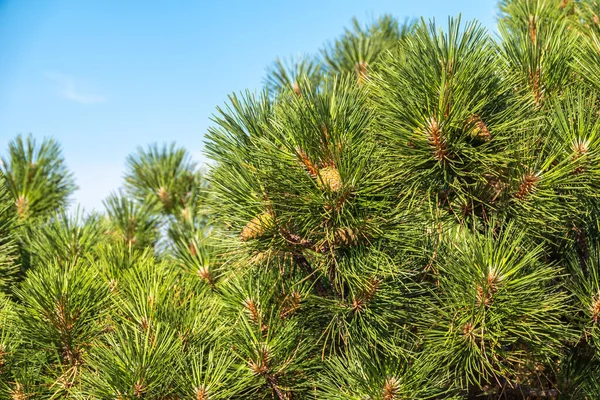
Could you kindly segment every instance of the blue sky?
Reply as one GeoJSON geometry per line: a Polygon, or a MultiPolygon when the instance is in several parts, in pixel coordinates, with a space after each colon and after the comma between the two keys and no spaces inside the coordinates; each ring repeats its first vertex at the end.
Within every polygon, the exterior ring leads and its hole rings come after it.
{"type": "Polygon", "coordinates": [[[490,0],[263,0],[126,0],[0,0],[0,154],[5,153],[8,142],[19,133],[30,133],[39,138],[50,136],[61,143],[69,168],[74,171],[79,187],[73,200],[88,209],[102,209],[102,200],[121,185],[125,157],[141,145],[174,141],[188,149],[196,160],[203,162],[202,141],[216,107],[224,103],[229,93],[246,89],[257,90],[262,87],[266,68],[277,56],[284,57],[317,52],[325,42],[336,38],[355,16],[365,23],[386,12],[401,19],[424,16],[445,23],[447,16],[462,13],[464,19],[478,18],[488,29],[495,29],[496,1],[490,0]]]}

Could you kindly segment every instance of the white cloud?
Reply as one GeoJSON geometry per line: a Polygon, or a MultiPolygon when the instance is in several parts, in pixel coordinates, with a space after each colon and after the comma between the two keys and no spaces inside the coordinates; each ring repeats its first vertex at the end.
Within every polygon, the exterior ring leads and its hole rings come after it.
{"type": "Polygon", "coordinates": [[[105,102],[105,97],[95,94],[84,92],[78,85],[74,77],[58,73],[45,72],[44,76],[59,85],[59,92],[64,98],[81,104],[90,104],[105,102]]]}

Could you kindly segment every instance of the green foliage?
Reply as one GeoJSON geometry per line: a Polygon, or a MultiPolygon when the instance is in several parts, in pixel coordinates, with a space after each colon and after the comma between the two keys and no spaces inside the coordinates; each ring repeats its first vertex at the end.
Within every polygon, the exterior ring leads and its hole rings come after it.
{"type": "Polygon", "coordinates": [[[447,367],[452,379],[465,385],[484,385],[495,380],[514,379],[529,386],[533,383],[545,386],[545,374],[540,374],[539,365],[557,358],[564,342],[573,338],[563,321],[570,310],[565,305],[569,299],[556,283],[559,271],[552,264],[542,262],[542,245],[532,246],[525,231],[518,230],[509,223],[500,232],[491,230],[484,234],[452,233],[443,253],[435,260],[434,268],[439,270],[437,286],[434,297],[430,300],[427,312],[422,314],[419,323],[423,331],[425,353],[438,360],[438,365],[447,367]]]}
{"type": "Polygon", "coordinates": [[[1,159],[1,169],[6,179],[6,184],[13,198],[17,215],[19,220],[25,220],[29,218],[46,217],[61,208],[66,206],[71,195],[77,188],[74,182],[73,174],[67,169],[60,146],[53,139],[44,139],[40,144],[31,136],[23,137],[19,135],[9,143],[8,154],[1,159]]]}
{"type": "Polygon", "coordinates": [[[53,263],[37,267],[34,271],[30,271],[22,285],[15,292],[20,302],[19,309],[19,330],[24,347],[42,351],[46,364],[42,373],[45,379],[51,379],[55,382],[48,390],[55,396],[68,393],[71,387],[78,382],[80,365],[91,345],[92,341],[104,328],[102,323],[106,315],[108,287],[99,278],[98,271],[84,262],[67,265],[53,263]]]}
{"type": "Polygon", "coordinates": [[[94,249],[103,238],[100,216],[95,214],[85,216],[83,210],[77,209],[71,216],[64,209],[43,223],[28,227],[25,238],[25,247],[31,255],[31,263],[35,266],[41,266],[51,264],[55,259],[58,263],[68,265],[76,262],[94,249]]]}
{"type": "Polygon", "coordinates": [[[322,399],[333,399],[358,400],[367,398],[381,400],[396,399],[424,399],[439,398],[443,391],[435,385],[440,383],[435,381],[435,371],[427,370],[427,365],[417,365],[394,359],[382,359],[368,350],[361,349],[332,359],[328,361],[327,370],[320,383],[323,387],[322,399]]]}
{"type": "Polygon", "coordinates": [[[291,58],[285,61],[277,58],[267,70],[265,85],[268,92],[273,96],[284,90],[292,91],[297,95],[301,96],[306,89],[317,90],[327,77],[342,76],[353,76],[359,84],[368,79],[372,71],[377,70],[377,65],[381,55],[397,46],[399,40],[403,39],[409,35],[414,25],[412,21],[406,20],[401,24],[390,15],[384,15],[366,26],[362,26],[355,17],[352,21],[352,29],[346,29],[342,36],[321,49],[319,56],[301,55],[297,59],[291,58]],[[308,80],[309,85],[302,88],[301,83],[308,80]]]}
{"type": "Polygon", "coordinates": [[[502,197],[498,181],[517,155],[519,140],[518,134],[527,117],[525,105],[512,94],[512,88],[503,82],[494,45],[484,29],[475,22],[462,27],[459,20],[451,20],[447,32],[440,31],[435,24],[427,25],[424,21],[415,28],[414,35],[404,40],[398,53],[388,55],[382,63],[381,71],[372,78],[375,100],[382,116],[377,123],[377,131],[388,148],[383,157],[389,157],[393,167],[390,178],[414,199],[414,207],[439,208],[451,214],[459,221],[464,221],[474,214],[479,215],[491,212],[502,197]]]}
{"type": "Polygon", "coordinates": [[[377,68],[378,58],[388,50],[392,49],[398,44],[399,40],[409,35],[413,24],[407,20],[401,25],[396,19],[389,15],[384,15],[366,27],[362,27],[357,19],[352,19],[352,29],[346,29],[344,33],[340,38],[329,44],[322,50],[324,62],[330,72],[342,75],[349,74],[355,76],[359,83],[368,78],[371,71],[377,68]]]}
{"type": "Polygon", "coordinates": [[[240,366],[236,366],[234,357],[230,353],[224,352],[218,353],[217,349],[208,349],[201,347],[187,354],[183,362],[184,364],[180,366],[182,373],[180,377],[179,387],[181,388],[181,395],[185,398],[206,398],[218,400],[223,400],[233,398],[244,389],[247,378],[239,367],[240,366]]]}
{"type": "MultiPolygon", "coordinates": [[[[315,396],[329,398],[439,398],[484,396],[510,398],[555,396],[559,393],[593,399],[599,392],[588,376],[598,369],[596,350],[577,341],[579,303],[573,303],[569,281],[577,269],[562,269],[562,254],[598,232],[596,176],[596,95],[575,75],[573,47],[588,37],[576,34],[575,7],[560,8],[553,2],[505,2],[501,6],[502,42],[496,43],[479,24],[450,19],[447,31],[422,21],[382,54],[367,79],[357,80],[340,69],[337,77],[314,83],[306,77],[292,89],[276,95],[232,96],[230,105],[219,114],[207,137],[206,150],[217,165],[211,170],[217,231],[237,286],[217,285],[217,291],[236,294],[226,304],[243,304],[242,313],[254,335],[235,340],[255,345],[273,330],[286,332],[281,306],[294,293],[294,318],[299,321],[296,343],[312,336],[313,346],[304,351],[324,361],[304,368],[307,380],[312,382],[314,393],[289,384],[289,393],[271,385],[271,395],[278,398],[315,396]]],[[[595,288],[588,283],[582,291],[588,315],[595,288]]],[[[261,357],[248,350],[243,357],[260,366],[261,357]]],[[[352,58],[339,54],[334,56],[341,64],[352,58]]]]}
{"type": "MultiPolygon", "coordinates": [[[[200,173],[186,151],[175,144],[142,148],[128,158],[124,189],[105,200],[106,217],[64,211],[65,199],[34,207],[36,196],[21,213],[14,183],[38,171],[28,160],[43,159],[56,170],[65,167],[56,144],[46,141],[39,152],[33,140],[16,139],[9,148],[14,160],[0,193],[0,287],[13,296],[0,296],[0,397],[16,399],[357,399],[596,399],[600,397],[600,251],[597,243],[600,232],[598,56],[600,32],[596,1],[501,0],[497,40],[477,23],[450,18],[446,29],[426,20],[402,24],[387,15],[364,27],[357,22],[322,51],[322,58],[308,56],[286,63],[278,60],[270,67],[263,92],[231,95],[227,104],[219,108],[206,137],[205,150],[213,161],[207,174],[200,173]],[[15,243],[19,244],[26,274],[20,284],[15,243]]],[[[25,192],[57,199],[61,183],[33,177],[25,192]]]]}
{"type": "Polygon", "coordinates": [[[82,393],[93,398],[110,398],[121,399],[136,398],[157,399],[164,398],[173,394],[172,383],[175,379],[176,355],[181,351],[180,344],[175,336],[175,332],[158,326],[151,330],[142,331],[127,324],[120,324],[109,334],[104,337],[103,343],[96,345],[89,359],[89,365],[93,372],[84,375],[82,393]]]}
{"type": "Polygon", "coordinates": [[[563,88],[573,81],[574,76],[571,71],[571,65],[574,55],[576,35],[570,24],[570,20],[574,5],[566,2],[543,0],[505,0],[500,2],[501,14],[499,28],[502,39],[502,54],[507,62],[508,70],[517,77],[520,86],[528,91],[535,103],[539,105],[553,93],[563,88]]]}
{"type": "Polygon", "coordinates": [[[125,186],[128,193],[136,200],[143,203],[145,201],[156,202],[160,204],[164,213],[171,213],[186,206],[190,196],[190,192],[199,185],[198,177],[196,173],[196,165],[192,162],[189,154],[185,149],[176,147],[175,142],[160,148],[156,144],[149,146],[147,150],[138,147],[137,153],[130,155],[127,159],[127,171],[125,177],[125,186]]]}
{"type": "Polygon", "coordinates": [[[167,232],[167,236],[172,243],[175,252],[181,249],[181,244],[187,245],[188,249],[192,254],[195,252],[192,247],[194,246],[198,247],[203,238],[210,230],[210,211],[206,208],[210,195],[208,182],[203,178],[199,178],[196,184],[190,191],[186,202],[183,208],[169,216],[167,232]]]}
{"type": "Polygon", "coordinates": [[[287,60],[276,59],[267,71],[267,76],[265,80],[265,85],[270,94],[274,96],[279,92],[286,89],[292,89],[297,95],[301,94],[300,84],[303,80],[307,80],[311,83],[311,87],[318,87],[323,77],[323,73],[321,65],[316,60],[309,56],[304,56],[300,55],[297,59],[291,58],[287,60]]]}
{"type": "Polygon", "coordinates": [[[151,247],[155,245],[158,240],[159,218],[156,212],[157,207],[156,203],[149,200],[142,203],[138,203],[128,198],[122,193],[113,193],[104,202],[107,213],[109,229],[109,235],[113,236],[115,241],[119,241],[125,244],[128,249],[151,247]]]}
{"type": "Polygon", "coordinates": [[[113,195],[105,202],[113,227],[118,226],[116,231],[120,232],[127,243],[134,235],[137,242],[141,236],[144,243],[130,243],[136,246],[147,246],[154,245],[166,252],[173,251],[181,254],[182,246],[187,246],[193,254],[193,247],[198,245],[199,238],[203,236],[208,229],[209,212],[205,206],[209,197],[209,187],[203,174],[191,160],[191,156],[186,150],[172,143],[161,147],[156,144],[150,146],[146,149],[141,148],[127,158],[127,171],[125,175],[125,192],[119,194],[120,201],[113,195]],[[154,227],[161,227],[161,232],[154,232],[154,227]]]}
{"type": "Polygon", "coordinates": [[[16,218],[14,214],[12,199],[8,191],[0,173],[0,291],[7,292],[17,279],[20,271],[19,264],[19,256],[15,232],[16,228],[16,218]]]}

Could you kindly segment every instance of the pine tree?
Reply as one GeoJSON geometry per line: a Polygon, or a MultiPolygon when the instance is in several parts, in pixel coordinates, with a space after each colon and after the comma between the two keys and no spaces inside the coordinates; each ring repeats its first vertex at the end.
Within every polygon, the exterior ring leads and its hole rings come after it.
{"type": "Polygon", "coordinates": [[[17,279],[20,271],[19,264],[19,253],[17,244],[16,229],[16,216],[14,215],[12,198],[5,185],[3,180],[0,180],[0,278],[0,291],[7,292],[17,279]]]}
{"type": "MultiPolygon", "coordinates": [[[[560,257],[568,247],[585,248],[585,238],[596,233],[595,120],[592,116],[598,104],[569,62],[577,42],[586,47],[587,37],[577,33],[579,20],[572,15],[580,9],[547,2],[503,2],[499,46],[479,25],[451,19],[447,31],[422,21],[379,60],[377,68],[358,84],[341,71],[313,88],[309,76],[298,91],[284,91],[271,101],[267,95],[234,97],[208,136],[207,151],[218,165],[211,171],[218,215],[224,216],[221,240],[231,248],[227,259],[250,279],[260,275],[271,291],[243,301],[256,327],[265,331],[274,325],[267,299],[288,298],[296,282],[310,285],[298,292],[295,313],[301,316],[316,345],[312,352],[324,360],[316,369],[306,366],[302,373],[314,381],[314,392],[292,385],[285,389],[270,387],[274,398],[304,397],[330,393],[337,399],[346,392],[376,398],[411,398],[483,395],[510,398],[568,395],[594,398],[598,393],[586,375],[596,370],[596,356],[581,357],[581,365],[573,355],[578,341],[571,316],[583,305],[571,301],[571,289],[560,257]],[[385,366],[367,366],[370,360],[399,360],[406,367],[386,377],[385,366]],[[403,395],[399,382],[417,382],[422,391],[403,395]],[[282,277],[286,283],[276,284],[270,274],[282,277]],[[366,369],[352,374],[358,361],[366,369]],[[318,375],[328,376],[321,385],[318,375]]],[[[592,285],[584,296],[588,317],[596,295],[592,285]]]]}
{"type": "Polygon", "coordinates": [[[139,148],[136,154],[130,155],[127,159],[127,172],[125,176],[125,186],[128,193],[136,200],[140,202],[149,201],[156,201],[161,205],[163,212],[167,214],[184,207],[191,191],[199,185],[196,174],[196,165],[191,161],[190,156],[184,148],[176,148],[175,142],[160,148],[156,145],[149,146],[147,150],[139,148]]]}
{"type": "Polygon", "coordinates": [[[32,136],[23,137],[19,135],[9,143],[7,156],[2,158],[1,169],[6,179],[6,184],[14,200],[16,214],[20,220],[39,217],[46,217],[68,204],[70,196],[77,187],[74,182],[73,174],[68,170],[59,145],[53,139],[44,139],[39,145],[32,136]]]}
{"type": "Polygon", "coordinates": [[[322,49],[322,55],[326,69],[335,74],[350,74],[355,76],[359,84],[368,78],[378,62],[378,58],[387,51],[394,48],[400,40],[408,36],[412,28],[412,22],[406,19],[402,25],[390,15],[385,15],[363,28],[355,17],[352,21],[352,29],[346,29],[342,36],[322,49]]]}
{"type": "Polygon", "coordinates": [[[107,233],[113,236],[116,241],[124,244],[128,249],[139,248],[152,247],[158,242],[159,226],[160,222],[156,211],[158,207],[156,202],[148,199],[140,203],[128,198],[121,192],[117,193],[112,193],[104,202],[107,213],[108,223],[109,227],[107,233]]]}
{"type": "Polygon", "coordinates": [[[64,209],[45,221],[28,227],[25,236],[25,247],[31,256],[31,261],[34,266],[49,264],[54,260],[61,264],[75,263],[81,258],[92,252],[97,245],[104,239],[100,218],[98,214],[85,215],[83,210],[79,208],[70,216],[64,209]]]}

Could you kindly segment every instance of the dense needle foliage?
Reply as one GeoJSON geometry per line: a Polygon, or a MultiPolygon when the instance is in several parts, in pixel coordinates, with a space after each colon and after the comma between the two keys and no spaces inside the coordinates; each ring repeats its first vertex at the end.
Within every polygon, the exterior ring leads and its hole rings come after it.
{"type": "Polygon", "coordinates": [[[210,162],[207,171],[199,169],[186,150],[171,144],[143,146],[127,158],[124,186],[105,200],[103,214],[68,209],[69,197],[76,187],[55,141],[16,137],[2,159],[0,197],[0,398],[13,399],[375,399],[600,399],[600,77],[600,6],[593,0],[500,0],[498,34],[493,36],[476,21],[399,21],[387,15],[362,26],[358,21],[317,53],[271,64],[262,91],[233,94],[226,105],[218,108],[204,143],[210,162]]]}

